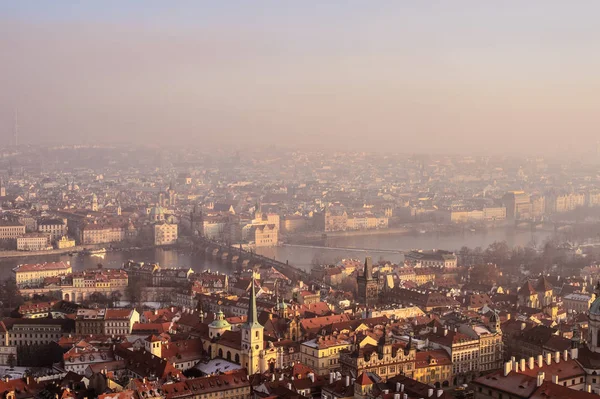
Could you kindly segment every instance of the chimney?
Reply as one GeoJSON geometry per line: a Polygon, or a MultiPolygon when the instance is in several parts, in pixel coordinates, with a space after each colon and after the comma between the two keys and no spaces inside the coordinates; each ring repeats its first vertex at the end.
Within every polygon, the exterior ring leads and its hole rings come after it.
{"type": "Polygon", "coordinates": [[[573,359],[577,359],[578,357],[578,348],[572,348],[571,351],[571,358],[573,359]]]}
{"type": "Polygon", "coordinates": [[[444,329],[443,335],[444,333],[444,336],[447,336],[448,332],[448,328],[446,326],[444,329]]]}
{"type": "Polygon", "coordinates": [[[437,334],[437,326],[434,325],[433,330],[434,335],[436,332],[437,334]]]}
{"type": "Polygon", "coordinates": [[[400,389],[401,385],[398,381],[396,384],[396,392],[400,392],[400,389]]]}
{"type": "Polygon", "coordinates": [[[288,390],[292,391],[290,390],[292,390],[292,385],[293,384],[289,383],[287,385],[288,390]]]}
{"type": "Polygon", "coordinates": [[[350,376],[348,375],[347,374],[345,382],[345,386],[348,386],[346,387],[350,386],[350,376]]]}
{"type": "Polygon", "coordinates": [[[314,379],[315,377],[314,373],[310,372],[309,374],[308,372],[308,378],[312,381],[310,382],[314,383],[314,379]]]}
{"type": "Polygon", "coordinates": [[[394,395],[394,399],[400,399],[400,394],[399,393],[395,393],[394,395]]]}
{"type": "Polygon", "coordinates": [[[542,355],[538,355],[537,358],[537,365],[539,368],[543,367],[543,357],[542,355]]]}
{"type": "Polygon", "coordinates": [[[329,383],[332,384],[333,384],[334,380],[334,374],[335,373],[331,372],[329,374],[329,383]]]}
{"type": "Polygon", "coordinates": [[[403,399],[408,399],[408,396],[405,392],[403,395],[403,399]]]}
{"type": "Polygon", "coordinates": [[[504,376],[508,376],[508,375],[512,370],[512,362],[509,361],[504,364],[504,376]]]}
{"type": "Polygon", "coordinates": [[[554,384],[558,384],[558,375],[552,375],[552,381],[554,384]]]}
{"type": "Polygon", "coordinates": [[[533,369],[535,366],[535,362],[533,357],[529,357],[529,360],[528,358],[529,366],[528,364],[529,369],[533,369]]]}
{"type": "Polygon", "coordinates": [[[526,323],[524,322],[522,322],[521,325],[521,330],[523,331],[526,327],[526,323]]]}
{"type": "Polygon", "coordinates": [[[274,373],[273,372],[271,379],[271,381],[275,381],[275,377],[276,377],[274,373]]]}
{"type": "Polygon", "coordinates": [[[437,392],[437,396],[438,398],[442,396],[444,391],[442,389],[438,389],[437,392]]]}
{"type": "Polygon", "coordinates": [[[558,363],[560,362],[560,353],[561,352],[557,351],[555,353],[555,362],[558,363]]]}
{"type": "Polygon", "coordinates": [[[551,353],[547,353],[546,356],[546,363],[547,365],[551,365],[552,361],[552,358],[551,353]]]}
{"type": "Polygon", "coordinates": [[[586,387],[586,392],[591,393],[591,384],[587,384],[586,387]]]}
{"type": "Polygon", "coordinates": [[[564,361],[568,361],[568,358],[569,354],[568,350],[564,350],[563,353],[563,357],[564,361]]]}
{"type": "Polygon", "coordinates": [[[520,360],[520,363],[519,368],[521,371],[522,372],[526,370],[526,361],[524,358],[520,360]]]}
{"type": "Polygon", "coordinates": [[[432,397],[434,393],[434,389],[433,388],[429,388],[428,391],[428,397],[432,397]]]}
{"type": "Polygon", "coordinates": [[[543,372],[538,372],[537,377],[537,387],[539,387],[543,384],[545,377],[545,373],[543,372]]]}

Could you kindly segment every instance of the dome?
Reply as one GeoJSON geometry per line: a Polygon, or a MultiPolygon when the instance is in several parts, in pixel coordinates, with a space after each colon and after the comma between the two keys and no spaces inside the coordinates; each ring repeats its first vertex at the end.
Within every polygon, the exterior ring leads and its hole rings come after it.
{"type": "Polygon", "coordinates": [[[220,310],[219,310],[214,321],[212,321],[209,325],[210,328],[217,329],[226,329],[231,327],[230,323],[224,318],[224,313],[220,310]]]}

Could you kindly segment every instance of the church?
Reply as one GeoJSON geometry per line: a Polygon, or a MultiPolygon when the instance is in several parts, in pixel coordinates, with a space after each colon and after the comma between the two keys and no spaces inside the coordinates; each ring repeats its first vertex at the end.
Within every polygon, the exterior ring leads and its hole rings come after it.
{"type": "Polygon", "coordinates": [[[214,320],[203,329],[200,336],[204,349],[211,359],[220,358],[239,364],[247,369],[249,374],[263,373],[267,371],[272,371],[276,368],[283,368],[283,348],[274,346],[273,342],[264,342],[264,327],[259,323],[256,302],[255,284],[253,279],[246,323],[243,324],[239,330],[234,331],[222,311],[218,312],[214,320]]]}
{"type": "Polygon", "coordinates": [[[378,303],[379,299],[378,284],[378,280],[373,277],[372,265],[372,261],[371,257],[366,257],[364,265],[364,269],[362,275],[357,273],[358,302],[367,306],[372,306],[378,303]]]}

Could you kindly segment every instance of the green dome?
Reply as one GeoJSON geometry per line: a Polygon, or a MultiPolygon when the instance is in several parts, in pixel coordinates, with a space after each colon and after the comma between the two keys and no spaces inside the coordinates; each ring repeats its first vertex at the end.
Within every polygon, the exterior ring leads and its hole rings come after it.
{"type": "Polygon", "coordinates": [[[221,329],[230,328],[230,324],[224,317],[224,313],[220,310],[219,310],[214,321],[212,321],[209,325],[210,328],[217,329],[221,329]]]}

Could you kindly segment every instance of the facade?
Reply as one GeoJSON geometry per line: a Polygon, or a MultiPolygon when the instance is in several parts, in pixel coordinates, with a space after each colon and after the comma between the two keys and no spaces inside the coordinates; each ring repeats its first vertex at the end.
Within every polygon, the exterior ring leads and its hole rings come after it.
{"type": "Polygon", "coordinates": [[[44,219],[37,222],[37,228],[39,233],[45,233],[49,235],[49,242],[52,243],[59,239],[67,234],[67,225],[66,220],[56,219],[44,219]]]}
{"type": "Polygon", "coordinates": [[[89,245],[123,241],[127,236],[126,228],[122,226],[114,225],[86,224],[80,230],[80,243],[84,245],[88,244],[89,245]]]}
{"type": "Polygon", "coordinates": [[[46,233],[28,233],[16,239],[18,251],[40,251],[50,249],[53,247],[49,247],[49,235],[46,233]]]}
{"type": "Polygon", "coordinates": [[[501,221],[506,219],[507,215],[506,211],[506,207],[485,207],[487,208],[483,208],[483,220],[486,221],[501,221]]]}
{"type": "Polygon", "coordinates": [[[75,240],[70,239],[66,236],[64,236],[55,242],[58,249],[62,249],[71,248],[75,246],[76,244],[75,240]]]}
{"type": "Polygon", "coordinates": [[[140,316],[138,312],[134,309],[109,309],[102,308],[98,309],[78,309],[75,323],[76,333],[84,335],[97,335],[122,336],[130,334],[135,323],[139,322],[140,316]]]}
{"type": "Polygon", "coordinates": [[[54,263],[32,264],[23,264],[18,266],[13,270],[15,274],[17,286],[22,287],[28,285],[38,285],[44,282],[45,277],[53,277],[72,273],[72,266],[67,262],[52,262],[54,263]]]}
{"type": "Polygon", "coordinates": [[[72,320],[62,319],[32,318],[23,318],[21,319],[5,319],[0,322],[0,334],[3,334],[0,344],[0,346],[10,347],[13,346],[17,347],[21,346],[47,344],[58,341],[64,334],[74,333],[74,324],[72,320]]]}
{"type": "Polygon", "coordinates": [[[252,231],[251,235],[254,239],[255,246],[258,247],[272,246],[277,245],[278,241],[278,230],[277,225],[273,224],[266,224],[260,225],[252,226],[251,232],[252,231]]]}
{"type": "Polygon", "coordinates": [[[158,223],[153,226],[154,238],[154,245],[160,246],[163,245],[172,245],[176,243],[178,238],[178,224],[158,223]]]}
{"type": "Polygon", "coordinates": [[[451,269],[457,267],[457,256],[453,252],[440,250],[436,250],[428,251],[421,250],[417,251],[411,251],[404,256],[406,261],[420,263],[421,266],[427,268],[444,268],[451,269]]]}
{"type": "Polygon", "coordinates": [[[361,348],[353,348],[354,350],[343,352],[340,357],[340,362],[343,373],[354,377],[355,378],[365,372],[371,372],[376,374],[384,381],[391,377],[401,374],[412,377],[414,375],[417,352],[410,344],[400,343],[386,343],[383,336],[376,345],[368,344],[361,348]]]}
{"type": "Polygon", "coordinates": [[[503,199],[503,203],[506,208],[506,218],[509,220],[514,220],[531,219],[531,213],[532,208],[529,194],[528,194],[523,191],[511,191],[504,195],[503,199]]]}
{"type": "Polygon", "coordinates": [[[593,295],[582,293],[572,293],[563,297],[563,305],[565,310],[569,313],[584,313],[588,311],[591,304],[595,298],[595,295],[593,295]]]}
{"type": "Polygon", "coordinates": [[[332,371],[336,371],[340,370],[340,352],[347,350],[352,346],[350,340],[331,336],[320,336],[317,338],[300,343],[300,359],[301,363],[315,370],[316,373],[320,375],[327,374],[332,371]]]}
{"type": "Polygon", "coordinates": [[[280,220],[280,230],[284,233],[291,233],[295,232],[300,231],[308,227],[308,220],[306,217],[299,215],[285,215],[280,220]]]}
{"type": "Polygon", "coordinates": [[[26,232],[26,227],[20,223],[2,220],[0,220],[0,241],[5,240],[14,240],[18,237],[24,235],[26,232]]]}

